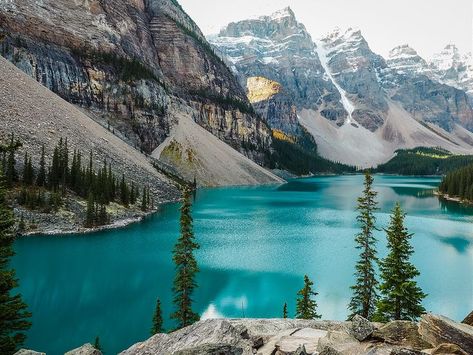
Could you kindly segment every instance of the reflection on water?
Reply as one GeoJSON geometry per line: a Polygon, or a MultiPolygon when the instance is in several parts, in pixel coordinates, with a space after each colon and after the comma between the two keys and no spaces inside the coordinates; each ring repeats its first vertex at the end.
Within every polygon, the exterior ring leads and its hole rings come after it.
{"type": "MultiPolygon", "coordinates": [[[[357,230],[355,207],[357,198],[362,190],[363,176],[339,176],[302,179],[277,187],[203,189],[197,193],[194,209],[196,237],[201,246],[197,253],[200,269],[194,307],[203,317],[281,317],[283,303],[288,302],[289,314],[294,314],[296,293],[302,286],[303,275],[307,274],[314,280],[318,296],[319,312],[327,319],[346,319],[356,253],[353,238],[357,230]]],[[[172,204],[164,207],[160,213],[139,224],[121,230],[101,232],[90,236],[38,237],[19,239],[15,245],[18,255],[12,260],[21,282],[21,291],[33,313],[33,325],[26,346],[55,355],[92,340],[99,335],[107,353],[112,354],[148,337],[156,297],[161,298],[167,328],[174,326],[167,317],[173,311],[171,290],[174,271],[171,252],[179,232],[177,205],[172,204]]],[[[395,202],[399,200],[408,214],[406,223],[413,234],[414,262],[421,272],[418,282],[429,295],[425,302],[426,309],[460,320],[473,308],[471,271],[473,267],[473,209],[450,202],[441,202],[430,193],[439,181],[435,178],[412,178],[377,176],[374,182],[381,208],[376,215],[380,227],[385,226],[395,202]]],[[[386,254],[385,234],[381,231],[376,233],[381,258],[386,254]]]]}

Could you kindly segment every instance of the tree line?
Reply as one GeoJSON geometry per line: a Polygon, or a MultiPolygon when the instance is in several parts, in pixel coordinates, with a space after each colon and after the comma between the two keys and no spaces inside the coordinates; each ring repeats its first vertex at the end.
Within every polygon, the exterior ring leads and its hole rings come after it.
{"type": "Polygon", "coordinates": [[[445,194],[451,197],[458,197],[463,200],[473,201],[473,164],[465,167],[457,169],[449,173],[443,178],[439,187],[439,191],[443,194],[445,194]]]}
{"type": "Polygon", "coordinates": [[[88,159],[83,157],[82,152],[77,149],[71,150],[67,139],[60,138],[54,149],[51,157],[47,158],[44,145],[41,148],[41,153],[38,161],[33,161],[32,156],[25,152],[23,159],[22,169],[17,169],[17,161],[16,152],[22,145],[12,134],[9,143],[1,152],[1,167],[5,174],[6,188],[11,189],[15,188],[19,190],[16,197],[18,204],[30,209],[40,209],[44,212],[50,212],[61,207],[63,198],[68,191],[88,201],[84,226],[91,227],[107,224],[111,221],[106,208],[112,201],[127,207],[140,203],[141,210],[146,211],[154,207],[154,202],[148,185],[141,189],[132,182],[128,182],[123,173],[120,177],[113,172],[111,163],[105,160],[102,166],[94,166],[93,150],[89,152],[88,159]],[[137,201],[141,196],[141,201],[137,201]]]}
{"type": "Polygon", "coordinates": [[[450,171],[473,163],[473,155],[455,155],[441,148],[435,148],[420,147],[412,149],[402,149],[396,151],[396,156],[391,159],[387,162],[378,166],[375,171],[379,173],[410,175],[439,175],[448,173],[450,171]]]}

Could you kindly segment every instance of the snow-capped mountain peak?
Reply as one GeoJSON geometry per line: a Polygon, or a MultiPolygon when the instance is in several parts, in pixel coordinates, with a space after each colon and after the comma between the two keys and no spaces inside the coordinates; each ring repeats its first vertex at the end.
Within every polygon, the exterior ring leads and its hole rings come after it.
{"type": "MultiPolygon", "coordinates": [[[[295,15],[292,9],[289,6],[285,8],[277,11],[270,15],[269,18],[276,21],[286,18],[294,18],[295,20],[295,15]]],[[[259,18],[261,19],[262,18],[266,18],[266,16],[263,16],[259,18]]]]}
{"type": "Polygon", "coordinates": [[[387,61],[388,66],[393,69],[402,74],[425,74],[428,70],[428,65],[426,61],[418,54],[416,50],[411,47],[407,44],[403,44],[392,49],[389,53],[387,61]]]}

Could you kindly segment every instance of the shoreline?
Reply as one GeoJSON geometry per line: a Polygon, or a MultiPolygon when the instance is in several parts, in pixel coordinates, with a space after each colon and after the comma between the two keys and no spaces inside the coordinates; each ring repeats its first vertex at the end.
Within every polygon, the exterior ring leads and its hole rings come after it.
{"type": "Polygon", "coordinates": [[[437,190],[436,189],[433,193],[440,198],[441,198],[448,201],[455,202],[465,205],[473,205],[473,201],[465,200],[464,200],[459,197],[452,197],[447,194],[444,194],[437,190]]]}
{"type": "Polygon", "coordinates": [[[127,227],[136,223],[139,223],[143,221],[147,218],[152,216],[160,211],[161,207],[167,204],[179,202],[179,199],[173,200],[160,202],[154,210],[146,212],[142,212],[140,215],[118,219],[109,224],[101,226],[90,228],[86,228],[81,226],[77,226],[76,229],[65,230],[61,229],[54,229],[38,231],[32,231],[24,233],[18,233],[16,238],[22,238],[44,236],[68,236],[76,234],[79,235],[87,235],[97,233],[103,231],[119,229],[127,227]]]}

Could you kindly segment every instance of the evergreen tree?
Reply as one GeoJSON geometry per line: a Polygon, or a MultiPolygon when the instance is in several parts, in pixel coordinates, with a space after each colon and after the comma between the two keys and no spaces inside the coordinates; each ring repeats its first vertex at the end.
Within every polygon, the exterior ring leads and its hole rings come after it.
{"type": "Polygon", "coordinates": [[[311,298],[319,294],[312,290],[313,283],[306,274],[304,277],[304,287],[296,294],[301,297],[297,298],[296,311],[296,318],[301,319],[316,319],[321,317],[317,312],[317,302],[311,298]]]}
{"type": "Polygon", "coordinates": [[[40,187],[42,187],[46,186],[46,172],[45,153],[45,147],[43,144],[42,148],[38,174],[36,180],[36,185],[40,187]]]}
{"type": "Polygon", "coordinates": [[[89,193],[86,212],[86,218],[84,226],[87,228],[92,228],[95,224],[95,218],[96,214],[95,209],[95,202],[94,197],[92,193],[89,193]]]}
{"type": "Polygon", "coordinates": [[[362,316],[367,319],[371,320],[375,309],[378,298],[377,291],[378,282],[376,276],[375,265],[377,261],[376,243],[377,241],[373,233],[376,229],[376,220],[374,213],[377,209],[377,204],[376,200],[377,192],[372,190],[373,178],[369,172],[366,172],[365,177],[363,196],[358,198],[358,204],[357,208],[358,212],[357,220],[361,226],[361,232],[355,236],[355,240],[357,244],[356,248],[361,250],[360,258],[356,265],[355,270],[356,284],[351,287],[353,295],[348,307],[351,312],[350,319],[357,314],[362,316]]]}
{"type": "Polygon", "coordinates": [[[16,279],[14,270],[8,269],[10,258],[14,255],[13,246],[14,237],[12,229],[14,222],[14,218],[13,213],[6,200],[3,174],[0,171],[0,354],[12,354],[24,343],[26,336],[24,332],[30,328],[31,324],[29,320],[31,314],[27,311],[27,307],[19,294],[12,295],[12,291],[18,286],[18,280],[16,279]]]}
{"type": "Polygon", "coordinates": [[[28,153],[25,153],[24,159],[23,174],[22,179],[24,184],[28,186],[29,186],[33,185],[34,179],[34,171],[32,165],[31,157],[28,156],[28,153]]]}
{"type": "Polygon", "coordinates": [[[284,303],[283,310],[283,317],[284,319],[288,318],[287,303],[284,303]]]}
{"type": "Polygon", "coordinates": [[[147,188],[145,187],[143,187],[142,200],[141,205],[141,209],[143,212],[147,211],[149,206],[148,205],[148,199],[149,199],[147,195],[147,188]]]}
{"type": "Polygon", "coordinates": [[[426,296],[414,280],[414,278],[420,274],[414,265],[409,260],[414,251],[410,243],[412,236],[404,225],[405,214],[403,212],[399,203],[397,203],[392,212],[390,219],[390,224],[386,230],[389,253],[386,258],[380,261],[381,280],[380,291],[381,295],[374,318],[379,321],[386,322],[394,320],[404,320],[415,321],[426,311],[422,305],[422,301],[426,296]]]}
{"type": "Polygon", "coordinates": [[[7,147],[8,153],[8,157],[6,163],[6,170],[5,174],[6,178],[6,185],[9,189],[10,188],[12,187],[14,183],[18,181],[18,176],[16,170],[16,166],[15,153],[17,146],[14,141],[14,136],[12,133],[9,146],[7,147]]]}
{"type": "Polygon", "coordinates": [[[191,214],[191,191],[186,188],[183,193],[183,200],[181,208],[180,225],[180,236],[173,250],[173,259],[176,266],[176,273],[173,287],[174,297],[173,301],[177,309],[171,316],[172,319],[176,320],[178,329],[188,326],[199,320],[199,315],[192,310],[192,294],[196,287],[195,276],[199,269],[193,252],[200,247],[195,241],[193,230],[193,220],[191,214]]]}
{"type": "Polygon", "coordinates": [[[96,336],[93,347],[97,350],[103,353],[102,347],[100,343],[100,339],[99,336],[96,336]]]}
{"type": "Polygon", "coordinates": [[[161,303],[160,299],[157,299],[157,301],[155,311],[153,316],[152,323],[151,335],[153,335],[164,332],[163,327],[163,321],[162,314],[161,303]]]}

